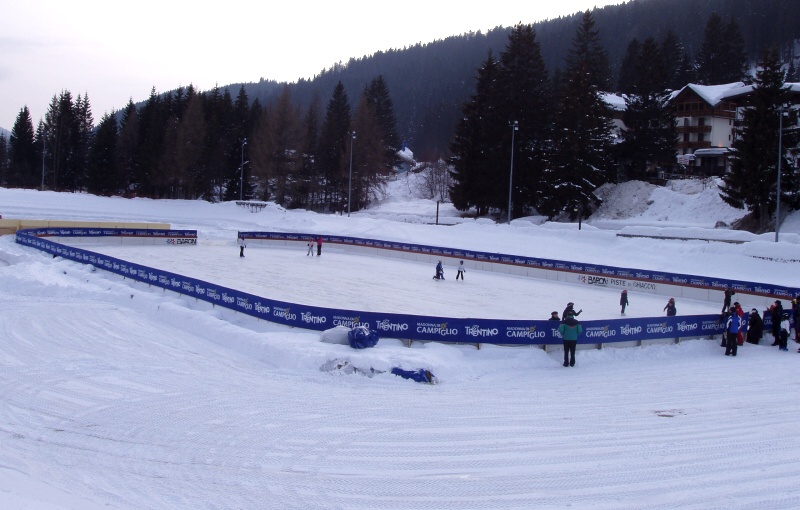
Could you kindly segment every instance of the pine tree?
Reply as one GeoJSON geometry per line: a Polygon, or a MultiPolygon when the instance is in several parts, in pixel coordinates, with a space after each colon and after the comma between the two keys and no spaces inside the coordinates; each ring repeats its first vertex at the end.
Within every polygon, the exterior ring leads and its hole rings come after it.
{"type": "Polygon", "coordinates": [[[357,134],[357,138],[351,140],[350,150],[352,150],[352,187],[350,207],[350,211],[357,211],[363,208],[374,199],[382,198],[383,186],[383,180],[392,170],[387,160],[388,154],[384,136],[384,129],[378,111],[377,104],[371,97],[368,89],[365,90],[360,99],[353,116],[353,130],[357,134]]]}
{"type": "Polygon", "coordinates": [[[297,207],[305,207],[313,210],[318,202],[318,194],[321,187],[317,167],[318,128],[319,124],[319,105],[318,100],[316,97],[311,103],[305,114],[303,127],[304,131],[302,146],[302,159],[301,168],[299,174],[299,181],[302,183],[299,190],[300,199],[297,203],[297,207]]]}
{"type": "Polygon", "coordinates": [[[8,147],[9,157],[9,169],[8,182],[10,186],[19,187],[35,187],[34,169],[36,165],[34,142],[34,131],[29,109],[25,106],[20,111],[11,130],[8,147]]]}
{"type": "Polygon", "coordinates": [[[630,94],[634,92],[635,84],[639,81],[638,70],[638,62],[641,52],[641,44],[639,40],[635,38],[629,42],[626,52],[621,62],[617,87],[617,91],[622,94],[630,94]]]}
{"type": "Polygon", "coordinates": [[[90,152],[87,176],[87,190],[91,193],[105,195],[119,195],[122,191],[123,183],[119,168],[119,159],[117,154],[118,140],[118,127],[115,112],[103,115],[98,126],[90,152]]]}
{"type": "Polygon", "coordinates": [[[566,63],[563,87],[555,120],[555,132],[559,134],[554,137],[555,152],[553,158],[552,171],[547,175],[551,195],[539,212],[552,216],[565,210],[573,219],[577,215],[588,215],[596,201],[593,192],[612,177],[613,162],[611,157],[612,141],[611,113],[602,95],[603,88],[608,85],[609,68],[599,68],[597,63],[608,62],[605,51],[601,47],[591,14],[587,12],[577,32],[566,63]]]}
{"type": "Polygon", "coordinates": [[[704,32],[704,38],[697,59],[697,79],[699,83],[706,85],[724,84],[742,80],[746,75],[746,57],[744,49],[744,40],[737,24],[732,19],[726,26],[718,13],[712,13],[709,17],[704,32]]]}
{"type": "Polygon", "coordinates": [[[541,52],[541,46],[532,27],[520,24],[512,28],[505,50],[500,56],[500,64],[498,74],[495,123],[492,127],[492,134],[495,172],[490,198],[490,204],[494,207],[508,212],[509,179],[513,180],[511,218],[522,216],[527,207],[541,207],[552,192],[547,188],[546,175],[552,150],[552,125],[554,110],[548,74],[541,52]],[[512,130],[509,125],[518,122],[519,129],[514,134],[514,160],[513,177],[511,168],[512,130]]]}
{"type": "Polygon", "coordinates": [[[691,71],[690,58],[683,45],[674,31],[670,29],[665,35],[660,43],[660,47],[661,59],[665,67],[667,80],[665,87],[670,90],[678,90],[687,84],[691,82],[691,71]]]}
{"type": "Polygon", "coordinates": [[[290,88],[286,85],[272,111],[270,135],[271,158],[274,192],[274,200],[281,205],[290,205],[291,201],[290,197],[294,196],[295,192],[293,188],[294,180],[293,174],[299,169],[300,157],[299,149],[301,141],[301,132],[299,114],[292,104],[290,88]]]}
{"type": "Polygon", "coordinates": [[[203,159],[203,146],[206,135],[206,131],[202,95],[195,92],[191,85],[187,91],[185,111],[178,126],[175,158],[176,176],[183,184],[183,199],[196,199],[202,196],[207,196],[210,192],[205,163],[203,159]]]}
{"type": "Polygon", "coordinates": [[[396,153],[401,149],[399,137],[397,131],[397,122],[393,104],[387,85],[381,74],[370,82],[365,91],[366,98],[372,105],[379,124],[378,129],[378,133],[382,141],[384,157],[381,163],[388,170],[393,169],[399,162],[399,158],[396,153]]]}
{"type": "Polygon", "coordinates": [[[637,61],[637,71],[638,81],[634,88],[634,93],[625,96],[626,110],[622,117],[626,127],[623,133],[623,141],[620,149],[621,159],[629,161],[627,179],[645,179],[652,175],[652,171],[661,166],[670,166],[674,163],[676,134],[675,127],[675,114],[669,101],[670,93],[663,88],[666,81],[666,71],[658,44],[653,38],[649,38],[643,43],[641,53],[637,61]]]}
{"type": "Polygon", "coordinates": [[[131,98],[120,116],[120,124],[118,138],[118,145],[119,169],[125,196],[129,196],[135,193],[135,185],[137,176],[139,172],[139,124],[138,111],[131,98]]]}
{"type": "Polygon", "coordinates": [[[351,111],[346,91],[340,80],[335,87],[327,108],[320,133],[318,153],[319,161],[319,168],[323,182],[323,201],[331,211],[340,211],[344,209],[347,192],[347,178],[349,167],[348,153],[351,136],[351,111]]]}
{"type": "Polygon", "coordinates": [[[789,197],[794,179],[790,179],[791,174],[789,162],[785,159],[787,143],[782,146],[782,153],[778,156],[779,123],[780,107],[785,99],[784,82],[784,74],[776,50],[767,51],[757,70],[754,82],[751,106],[744,110],[741,136],[733,141],[734,156],[730,172],[723,177],[725,183],[722,189],[721,196],[725,202],[734,207],[749,209],[754,217],[759,223],[759,230],[764,231],[767,227],[770,216],[775,211],[777,195],[777,159],[782,157],[782,200],[789,197]]]}
{"type": "Polygon", "coordinates": [[[475,91],[470,100],[462,106],[462,117],[457,126],[451,149],[453,155],[450,160],[452,183],[450,190],[450,197],[456,209],[465,211],[475,206],[478,216],[487,215],[490,203],[488,191],[492,185],[494,179],[495,153],[491,150],[496,143],[495,126],[502,123],[496,116],[497,112],[494,102],[497,94],[496,90],[499,65],[490,51],[477,73],[475,91]]]}
{"type": "Polygon", "coordinates": [[[0,133],[0,186],[8,186],[8,171],[9,167],[8,156],[8,138],[4,134],[0,133]]]}

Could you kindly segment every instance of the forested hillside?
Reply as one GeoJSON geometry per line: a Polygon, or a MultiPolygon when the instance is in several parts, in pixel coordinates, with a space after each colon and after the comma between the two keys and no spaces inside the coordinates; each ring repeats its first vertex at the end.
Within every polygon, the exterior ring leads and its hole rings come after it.
{"type": "MultiPolygon", "coordinates": [[[[315,97],[324,104],[329,98],[337,82],[341,81],[350,95],[356,96],[375,76],[382,75],[388,85],[395,106],[400,136],[406,140],[419,158],[429,160],[446,153],[452,138],[460,107],[474,89],[477,68],[491,50],[496,56],[505,49],[511,27],[498,27],[486,33],[470,33],[400,49],[390,49],[367,56],[355,56],[346,63],[334,64],[311,80],[302,80],[290,85],[292,100],[304,111],[315,97]]],[[[621,65],[630,41],[634,39],[642,41],[649,37],[661,40],[671,29],[692,61],[699,53],[708,16],[715,11],[726,22],[733,19],[741,29],[748,58],[754,62],[768,46],[789,51],[788,42],[800,37],[800,0],[633,0],[624,4],[595,9],[593,13],[600,39],[609,56],[612,87],[618,83],[621,65]]],[[[564,67],[572,38],[581,21],[581,12],[572,15],[533,24],[545,64],[552,76],[564,67]]],[[[265,80],[259,83],[244,84],[248,96],[268,105],[281,91],[283,85],[265,80]]],[[[526,23],[526,8],[520,8],[520,19],[526,23]]],[[[232,84],[231,91],[238,90],[240,84],[232,84]]]]}

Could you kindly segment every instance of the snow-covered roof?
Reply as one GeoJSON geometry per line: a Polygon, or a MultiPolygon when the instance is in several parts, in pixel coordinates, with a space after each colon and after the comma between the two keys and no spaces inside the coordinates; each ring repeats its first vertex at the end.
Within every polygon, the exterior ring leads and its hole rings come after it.
{"type": "Polygon", "coordinates": [[[732,83],[717,85],[703,85],[690,83],[679,90],[673,93],[671,99],[675,99],[677,97],[687,89],[692,91],[700,97],[710,105],[714,106],[724,99],[728,98],[730,93],[733,91],[739,90],[745,87],[744,82],[734,82],[732,83]]]}
{"type": "Polygon", "coordinates": [[[724,155],[730,152],[729,148],[723,147],[713,147],[709,148],[696,149],[693,154],[697,157],[710,156],[719,156],[724,155]]]}
{"type": "MultiPolygon", "coordinates": [[[[724,99],[737,99],[752,94],[754,89],[754,85],[748,85],[735,89],[731,89],[724,94],[724,99]]],[[[800,94],[800,83],[786,82],[783,87],[784,90],[794,94],[800,94]]]]}

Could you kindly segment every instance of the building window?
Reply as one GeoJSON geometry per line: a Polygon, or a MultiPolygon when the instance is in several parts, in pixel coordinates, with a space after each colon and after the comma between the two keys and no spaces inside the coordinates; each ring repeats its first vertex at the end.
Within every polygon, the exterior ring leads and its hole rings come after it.
{"type": "Polygon", "coordinates": [[[699,117],[698,120],[698,126],[704,126],[705,124],[705,118],[703,117],[699,117]]]}
{"type": "Polygon", "coordinates": [[[697,141],[700,142],[704,142],[704,134],[702,133],[698,133],[697,137],[697,141]]]}

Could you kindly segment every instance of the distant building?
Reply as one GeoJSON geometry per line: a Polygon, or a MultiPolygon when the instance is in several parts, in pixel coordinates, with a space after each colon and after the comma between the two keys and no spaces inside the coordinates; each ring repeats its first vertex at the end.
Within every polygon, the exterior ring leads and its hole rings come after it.
{"type": "Polygon", "coordinates": [[[730,168],[729,157],[737,115],[737,104],[726,96],[731,90],[740,89],[745,85],[739,82],[729,84],[709,86],[689,84],[673,94],[671,101],[675,108],[677,141],[676,146],[678,173],[701,176],[724,175],[730,168]]]}

